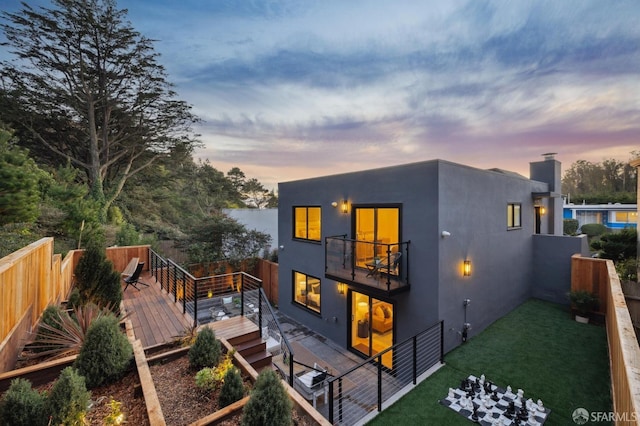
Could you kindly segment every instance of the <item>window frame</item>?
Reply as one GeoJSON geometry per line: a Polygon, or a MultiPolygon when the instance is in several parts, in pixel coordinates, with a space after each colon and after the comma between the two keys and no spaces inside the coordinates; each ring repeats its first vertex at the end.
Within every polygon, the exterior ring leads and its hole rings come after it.
{"type": "Polygon", "coordinates": [[[293,206],[292,235],[293,239],[300,241],[304,241],[308,242],[319,243],[322,241],[322,206],[311,205],[307,206],[303,205],[304,206],[293,206]],[[309,209],[319,209],[319,226],[318,239],[309,238],[309,209]],[[305,233],[306,237],[296,236],[297,225],[297,209],[305,209],[305,233]]]}
{"type": "Polygon", "coordinates": [[[507,230],[513,230],[522,229],[522,202],[508,202],[507,205],[507,230]],[[517,215],[515,214],[517,209],[517,215]],[[517,218],[517,223],[515,222],[517,218]]]}
{"type": "Polygon", "coordinates": [[[322,299],[322,280],[318,277],[313,276],[297,270],[292,270],[292,303],[315,314],[321,315],[322,299]],[[304,299],[304,303],[298,300],[296,296],[297,290],[297,275],[303,276],[305,279],[304,299]],[[309,297],[310,288],[314,283],[309,284],[310,279],[316,281],[319,286],[318,299],[318,303],[311,304],[309,297]]]}

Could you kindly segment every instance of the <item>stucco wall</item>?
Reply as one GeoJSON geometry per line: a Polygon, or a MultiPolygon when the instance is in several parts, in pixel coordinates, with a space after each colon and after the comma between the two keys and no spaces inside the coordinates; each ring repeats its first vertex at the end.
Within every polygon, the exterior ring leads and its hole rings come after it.
{"type": "Polygon", "coordinates": [[[547,191],[547,184],[500,172],[479,170],[457,164],[440,162],[440,194],[439,201],[440,231],[448,230],[451,236],[438,240],[441,249],[440,264],[440,288],[439,307],[440,317],[445,323],[445,352],[460,344],[465,312],[464,299],[472,299],[467,309],[467,322],[471,324],[470,337],[474,336],[496,320],[512,310],[530,297],[530,285],[533,274],[532,258],[533,254],[532,235],[534,231],[535,212],[531,192],[547,191]],[[509,203],[521,203],[521,229],[507,230],[507,207],[509,203]],[[472,275],[465,278],[462,273],[462,262],[466,259],[471,261],[472,275]]]}
{"type": "Polygon", "coordinates": [[[588,239],[585,234],[577,237],[566,236],[535,235],[533,241],[534,245],[533,264],[534,275],[532,282],[532,296],[541,299],[556,303],[568,304],[567,294],[570,290],[571,284],[571,255],[580,254],[585,257],[589,257],[588,239]]]}

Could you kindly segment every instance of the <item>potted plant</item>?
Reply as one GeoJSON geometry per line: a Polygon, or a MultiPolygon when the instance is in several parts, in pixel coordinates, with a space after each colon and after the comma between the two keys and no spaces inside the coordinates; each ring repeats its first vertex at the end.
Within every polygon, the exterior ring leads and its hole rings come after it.
{"type": "Polygon", "coordinates": [[[241,299],[238,297],[234,297],[233,302],[236,308],[240,308],[241,306],[241,299]]]}
{"type": "Polygon", "coordinates": [[[583,323],[588,323],[589,320],[588,316],[590,312],[597,308],[599,301],[597,295],[585,290],[574,290],[569,293],[569,298],[572,306],[576,311],[576,321],[583,323]]]}

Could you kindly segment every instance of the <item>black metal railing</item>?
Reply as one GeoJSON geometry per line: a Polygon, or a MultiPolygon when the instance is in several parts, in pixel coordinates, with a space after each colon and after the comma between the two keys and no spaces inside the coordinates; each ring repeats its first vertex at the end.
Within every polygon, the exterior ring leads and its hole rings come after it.
{"type": "Polygon", "coordinates": [[[383,403],[388,400],[406,386],[411,384],[415,386],[418,382],[419,377],[444,359],[443,332],[444,322],[440,321],[422,332],[400,343],[394,345],[373,356],[347,371],[328,380],[329,408],[328,420],[333,424],[353,425],[375,410],[382,411],[383,403]],[[393,368],[386,367],[382,359],[391,356],[393,368]],[[376,375],[376,381],[370,379],[372,375],[376,375]]]}
{"type": "Polygon", "coordinates": [[[150,271],[163,290],[173,297],[174,302],[181,304],[182,312],[192,316],[194,327],[220,318],[217,317],[239,315],[250,317],[262,317],[262,306],[260,292],[263,281],[244,272],[240,272],[196,278],[192,274],[170,259],[165,259],[150,249],[150,271]]]}
{"type": "Polygon", "coordinates": [[[390,294],[408,290],[410,285],[410,275],[409,248],[410,242],[386,243],[379,241],[365,241],[346,238],[346,234],[337,236],[325,237],[325,275],[333,279],[346,281],[353,284],[358,284],[384,291],[390,294]]]}

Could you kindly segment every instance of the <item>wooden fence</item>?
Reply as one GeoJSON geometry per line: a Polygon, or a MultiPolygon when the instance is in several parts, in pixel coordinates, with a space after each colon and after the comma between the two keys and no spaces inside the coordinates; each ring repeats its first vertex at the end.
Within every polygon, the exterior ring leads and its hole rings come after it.
{"type": "Polygon", "coordinates": [[[601,305],[601,310],[605,314],[610,361],[613,407],[616,417],[616,424],[640,424],[640,418],[637,418],[640,408],[640,351],[629,312],[625,300],[620,281],[612,261],[600,259],[583,258],[575,254],[572,259],[572,279],[571,286],[572,290],[587,290],[600,295],[601,305]]]}
{"type": "MultiPolygon", "coordinates": [[[[39,240],[1,259],[0,260],[0,373],[13,368],[20,350],[38,322],[43,311],[48,305],[58,303],[67,297],[73,284],[73,276],[75,268],[82,254],[83,250],[71,250],[63,260],[60,254],[53,254],[53,238],[47,237],[39,240]]],[[[132,257],[137,257],[146,262],[145,269],[148,269],[149,246],[109,247],[106,252],[107,258],[113,262],[115,270],[122,271],[132,257]]]]}

